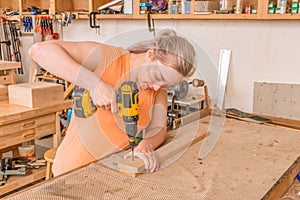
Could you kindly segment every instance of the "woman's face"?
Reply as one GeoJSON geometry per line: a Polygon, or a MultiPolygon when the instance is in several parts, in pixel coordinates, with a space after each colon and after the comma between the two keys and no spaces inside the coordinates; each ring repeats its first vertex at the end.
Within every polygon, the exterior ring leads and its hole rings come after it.
{"type": "Polygon", "coordinates": [[[142,68],[144,68],[141,72],[139,76],[139,85],[141,89],[150,89],[157,90],[161,88],[167,88],[175,86],[183,79],[183,75],[182,75],[172,67],[165,65],[158,61],[157,62],[149,64],[148,64],[142,68]]]}

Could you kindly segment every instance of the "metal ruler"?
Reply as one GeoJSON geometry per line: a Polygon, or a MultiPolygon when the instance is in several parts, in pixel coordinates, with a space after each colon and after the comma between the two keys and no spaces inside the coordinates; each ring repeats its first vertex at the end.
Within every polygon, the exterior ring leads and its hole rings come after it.
{"type": "Polygon", "coordinates": [[[213,107],[212,108],[210,125],[209,126],[207,135],[204,140],[202,145],[201,146],[198,156],[199,159],[204,159],[212,150],[216,144],[221,134],[223,127],[225,119],[224,107],[225,95],[227,80],[228,71],[230,63],[231,50],[223,49],[220,50],[219,66],[216,93],[215,97],[212,99],[212,103],[213,107]]]}

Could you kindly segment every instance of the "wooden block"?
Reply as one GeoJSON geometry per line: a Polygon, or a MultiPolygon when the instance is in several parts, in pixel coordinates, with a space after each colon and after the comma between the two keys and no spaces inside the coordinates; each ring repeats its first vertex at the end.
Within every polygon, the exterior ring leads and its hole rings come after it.
{"type": "Polygon", "coordinates": [[[143,173],[145,172],[145,168],[144,161],[138,158],[135,158],[133,162],[131,157],[127,157],[129,158],[125,159],[118,163],[118,167],[120,172],[126,172],[126,174],[134,174],[143,173]]]}
{"type": "Polygon", "coordinates": [[[62,103],[64,99],[63,86],[59,84],[46,82],[34,82],[32,83],[25,83],[10,85],[8,87],[9,103],[14,104],[16,104],[32,108],[41,107],[56,104],[62,103]]]}

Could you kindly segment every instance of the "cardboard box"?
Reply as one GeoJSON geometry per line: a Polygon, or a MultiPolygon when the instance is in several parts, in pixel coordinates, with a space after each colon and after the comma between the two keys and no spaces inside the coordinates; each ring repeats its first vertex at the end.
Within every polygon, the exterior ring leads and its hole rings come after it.
{"type": "Polygon", "coordinates": [[[23,83],[19,84],[9,85],[8,88],[9,103],[14,104],[16,104],[28,107],[33,108],[51,105],[56,104],[58,104],[64,101],[64,95],[63,86],[59,84],[47,82],[36,82],[32,83],[23,83]]]}
{"type": "Polygon", "coordinates": [[[195,1],[194,4],[194,11],[197,12],[212,12],[213,10],[217,10],[218,8],[218,4],[216,2],[210,1],[195,1]]]}

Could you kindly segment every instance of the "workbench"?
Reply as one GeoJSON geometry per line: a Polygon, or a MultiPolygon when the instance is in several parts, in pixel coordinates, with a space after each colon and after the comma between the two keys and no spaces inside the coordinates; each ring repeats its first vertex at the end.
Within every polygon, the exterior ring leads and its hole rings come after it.
{"type": "MultiPolygon", "coordinates": [[[[227,118],[220,137],[215,147],[209,155],[202,160],[198,160],[198,153],[203,141],[198,142],[193,145],[172,164],[154,173],[144,174],[134,178],[121,173],[104,165],[101,160],[66,174],[52,179],[13,195],[7,198],[12,200],[53,199],[164,199],[193,199],[197,200],[206,199],[222,200],[245,199],[253,200],[258,199],[278,199],[285,191],[300,169],[300,131],[280,126],[258,124],[227,118]]],[[[187,132],[196,131],[195,138],[205,134],[210,123],[210,115],[200,120],[182,127],[180,131],[187,132]]]]}
{"type": "Polygon", "coordinates": [[[21,63],[20,62],[6,61],[0,60],[0,84],[5,84],[3,85],[11,84],[15,84],[16,82],[16,70],[21,67],[21,63]],[[4,71],[8,72],[5,75],[4,71]]]}
{"type": "MultiPolygon", "coordinates": [[[[53,146],[56,147],[58,146],[61,140],[60,123],[60,112],[71,107],[72,107],[72,100],[67,100],[60,104],[46,106],[42,107],[34,108],[25,107],[18,105],[1,102],[0,105],[0,156],[2,156],[2,153],[11,150],[16,150],[16,147],[22,143],[34,140],[34,139],[49,135],[53,135],[53,146]]],[[[24,176],[10,176],[4,186],[0,186],[0,196],[6,193],[45,177],[45,167],[41,167],[40,169],[32,171],[34,173],[24,176]]]]}

